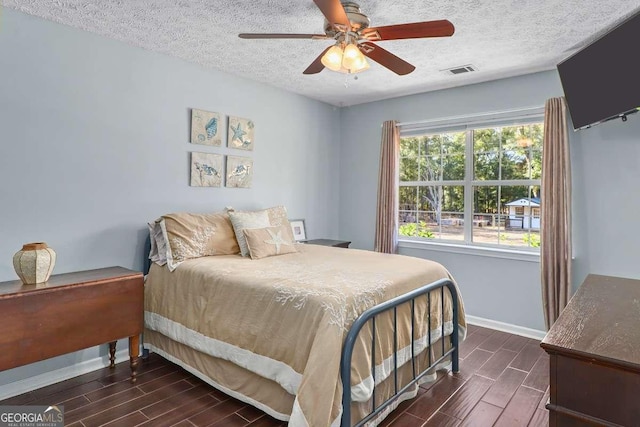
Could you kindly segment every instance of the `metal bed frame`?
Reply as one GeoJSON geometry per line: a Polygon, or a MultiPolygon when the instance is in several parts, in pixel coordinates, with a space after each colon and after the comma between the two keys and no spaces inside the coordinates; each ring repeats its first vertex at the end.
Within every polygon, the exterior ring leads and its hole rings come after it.
{"type": "Polygon", "coordinates": [[[431,372],[451,354],[452,370],[456,374],[459,370],[459,353],[458,296],[456,288],[452,281],[448,279],[441,279],[380,304],[366,311],[356,319],[348,333],[342,350],[340,372],[343,386],[341,427],[351,427],[351,365],[353,352],[357,337],[362,328],[370,321],[372,322],[371,366],[374,385],[372,399],[372,411],[353,427],[360,427],[378,415],[427,374],[431,372]],[[394,369],[394,394],[376,407],[375,374],[376,315],[393,310],[393,335],[394,351],[393,355],[394,369]],[[433,362],[430,351],[431,343],[431,292],[440,288],[441,295],[442,315],[444,317],[444,291],[445,287],[449,289],[452,299],[452,318],[453,330],[450,336],[452,348],[445,352],[444,318],[441,323],[441,333],[442,356],[433,362]],[[399,389],[397,371],[398,367],[397,312],[397,307],[409,301],[411,305],[411,345],[412,381],[399,389]],[[425,351],[429,352],[429,366],[421,372],[416,373],[415,352],[415,320],[414,313],[416,300],[425,294],[428,311],[428,346],[425,351]]]}
{"type": "MultiPolygon", "coordinates": [[[[457,289],[450,279],[442,279],[392,299],[373,307],[359,316],[349,330],[342,349],[340,371],[343,386],[341,427],[351,427],[351,362],[356,339],[361,329],[365,326],[367,322],[372,321],[372,349],[375,348],[375,317],[384,312],[393,311],[394,315],[394,394],[379,405],[375,407],[375,354],[372,350],[371,363],[374,386],[372,398],[373,405],[372,412],[352,427],[360,427],[375,417],[424,376],[434,370],[437,365],[451,355],[452,371],[456,374],[459,370],[459,329],[458,320],[459,302],[457,289]],[[428,309],[428,341],[429,345],[425,351],[430,351],[431,341],[431,292],[440,288],[441,295],[442,313],[444,317],[444,287],[449,289],[452,299],[452,318],[453,330],[450,337],[452,347],[445,353],[444,348],[445,339],[444,330],[445,321],[442,321],[441,332],[442,356],[433,362],[429,353],[429,366],[420,373],[416,373],[414,346],[414,336],[415,322],[414,311],[416,300],[420,297],[426,295],[426,301],[428,309]],[[411,302],[411,335],[412,339],[411,354],[411,360],[413,367],[413,380],[399,390],[397,374],[398,363],[397,358],[397,307],[407,302],[411,302]]],[[[143,266],[144,275],[148,273],[151,262],[145,255],[143,266]]],[[[149,254],[150,246],[150,239],[148,235],[145,244],[145,254],[149,254]]],[[[148,349],[143,349],[143,357],[148,356],[148,349]]]]}

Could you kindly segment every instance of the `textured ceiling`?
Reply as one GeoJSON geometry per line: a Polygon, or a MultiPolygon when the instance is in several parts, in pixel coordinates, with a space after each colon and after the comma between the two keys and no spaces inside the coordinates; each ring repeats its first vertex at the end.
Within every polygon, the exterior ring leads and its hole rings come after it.
{"type": "Polygon", "coordinates": [[[85,30],[157,52],[268,84],[339,106],[355,104],[501,78],[555,67],[556,63],[640,7],[640,0],[410,0],[399,2],[384,0],[359,0],[362,12],[369,16],[372,27],[447,18],[455,25],[456,31],[452,38],[418,39],[380,42],[381,46],[416,66],[416,71],[401,77],[374,63],[356,79],[326,70],[316,75],[302,75],[303,71],[331,41],[323,40],[241,40],[236,35],[241,32],[323,33],[323,15],[310,0],[3,0],[5,7],[85,30]],[[472,63],[479,71],[463,75],[448,75],[441,70],[472,63]]]}

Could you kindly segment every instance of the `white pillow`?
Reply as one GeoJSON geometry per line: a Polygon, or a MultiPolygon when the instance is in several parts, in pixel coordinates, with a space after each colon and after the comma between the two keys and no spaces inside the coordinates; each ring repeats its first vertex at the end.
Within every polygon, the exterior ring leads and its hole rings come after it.
{"type": "Polygon", "coordinates": [[[241,253],[242,257],[248,257],[249,252],[246,240],[242,230],[247,229],[263,228],[270,227],[271,225],[268,213],[265,209],[264,211],[250,212],[228,212],[241,253]]]}

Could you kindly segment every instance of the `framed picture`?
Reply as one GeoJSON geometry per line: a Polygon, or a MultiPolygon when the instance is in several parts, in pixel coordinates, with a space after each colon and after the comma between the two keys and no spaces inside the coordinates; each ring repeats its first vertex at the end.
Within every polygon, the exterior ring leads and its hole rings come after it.
{"type": "Polygon", "coordinates": [[[196,144],[216,146],[221,146],[222,144],[221,129],[222,131],[221,116],[219,113],[206,111],[197,109],[191,109],[191,143],[196,144]]]}
{"type": "Polygon", "coordinates": [[[253,173],[253,159],[247,157],[235,156],[227,156],[226,177],[226,187],[231,188],[251,188],[253,173]]]}
{"type": "Polygon", "coordinates": [[[221,187],[222,181],[222,176],[223,156],[218,154],[194,152],[191,152],[191,167],[190,186],[195,187],[221,187]]]}
{"type": "Polygon", "coordinates": [[[302,241],[307,240],[306,233],[305,223],[304,219],[298,219],[294,220],[289,220],[291,226],[295,241],[302,241]]]}
{"type": "Polygon", "coordinates": [[[252,120],[233,116],[229,116],[227,147],[243,150],[253,151],[254,147],[254,124],[252,120]]]}

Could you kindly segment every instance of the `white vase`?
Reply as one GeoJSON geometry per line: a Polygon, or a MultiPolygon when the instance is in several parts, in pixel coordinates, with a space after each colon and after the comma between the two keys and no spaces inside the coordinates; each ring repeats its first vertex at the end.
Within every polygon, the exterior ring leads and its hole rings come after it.
{"type": "Polygon", "coordinates": [[[31,285],[29,284],[43,283],[48,280],[55,265],[56,259],[56,254],[54,250],[48,247],[46,243],[42,242],[32,243],[24,244],[22,249],[15,254],[13,258],[14,269],[24,284],[31,285]]]}

